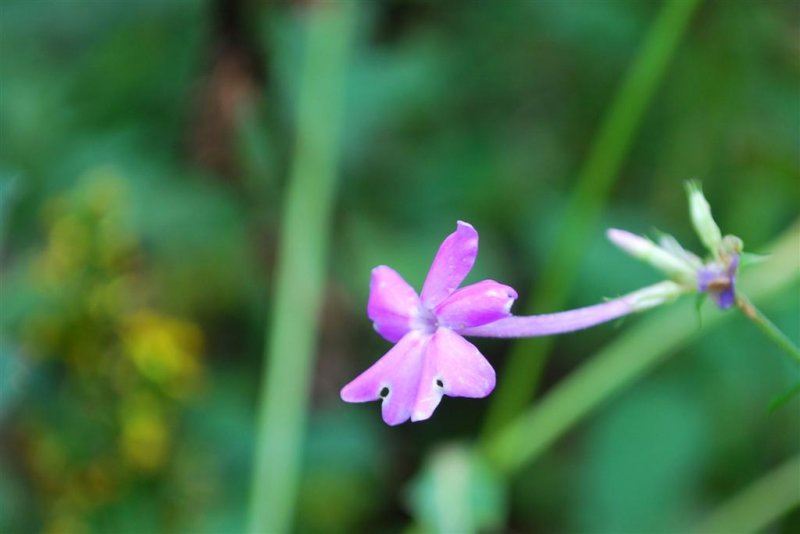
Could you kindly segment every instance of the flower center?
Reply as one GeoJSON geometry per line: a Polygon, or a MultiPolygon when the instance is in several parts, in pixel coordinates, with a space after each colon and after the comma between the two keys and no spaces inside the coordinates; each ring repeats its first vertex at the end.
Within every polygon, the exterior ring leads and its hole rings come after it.
{"type": "Polygon", "coordinates": [[[415,330],[430,334],[433,334],[439,326],[438,320],[432,311],[424,307],[420,307],[416,314],[411,318],[411,328],[415,330]]]}

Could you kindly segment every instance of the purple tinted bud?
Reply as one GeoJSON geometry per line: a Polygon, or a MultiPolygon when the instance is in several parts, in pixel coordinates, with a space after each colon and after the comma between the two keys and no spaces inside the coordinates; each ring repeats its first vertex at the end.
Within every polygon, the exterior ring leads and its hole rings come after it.
{"type": "Polygon", "coordinates": [[[736,274],[739,263],[739,254],[731,254],[728,258],[728,264],[724,265],[718,262],[713,262],[701,268],[697,274],[697,288],[699,292],[707,293],[714,301],[720,309],[729,309],[735,302],[735,286],[736,274]]]}

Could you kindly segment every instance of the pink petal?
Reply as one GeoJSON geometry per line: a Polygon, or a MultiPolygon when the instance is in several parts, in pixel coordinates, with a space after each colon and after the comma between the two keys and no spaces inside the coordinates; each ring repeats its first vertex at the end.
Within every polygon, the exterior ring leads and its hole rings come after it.
{"type": "Polygon", "coordinates": [[[379,266],[372,270],[367,314],[373,322],[375,330],[388,340],[394,342],[398,341],[411,330],[411,322],[413,318],[419,315],[421,308],[420,300],[412,287],[394,270],[386,266],[379,266]]]}
{"type": "Polygon", "coordinates": [[[422,302],[429,308],[433,308],[454,292],[471,270],[477,255],[478,247],[478,234],[470,224],[458,220],[456,231],[445,239],[439,249],[428,274],[421,293],[422,302]]]}
{"type": "Polygon", "coordinates": [[[510,309],[517,296],[516,291],[510,287],[491,280],[485,280],[457,290],[436,308],[435,312],[440,324],[459,332],[463,329],[483,325],[510,316],[510,309]]]}
{"type": "Polygon", "coordinates": [[[495,387],[495,373],[491,365],[480,353],[477,348],[452,330],[440,327],[433,336],[424,351],[422,372],[419,381],[418,391],[411,416],[412,422],[428,419],[440,402],[443,395],[476,398],[486,397],[495,387]]]}
{"type": "Polygon", "coordinates": [[[382,397],[381,392],[385,389],[382,407],[383,420],[390,425],[397,425],[408,420],[416,400],[420,377],[422,373],[422,364],[423,350],[432,336],[413,331],[406,335],[389,351],[374,364],[342,389],[340,395],[345,402],[366,402],[376,400],[382,397]]]}

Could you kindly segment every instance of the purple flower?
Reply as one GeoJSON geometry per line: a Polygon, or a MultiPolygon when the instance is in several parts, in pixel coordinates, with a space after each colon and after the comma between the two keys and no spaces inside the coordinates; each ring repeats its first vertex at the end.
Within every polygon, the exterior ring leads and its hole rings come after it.
{"type": "Polygon", "coordinates": [[[342,389],[341,398],[348,402],[366,402],[382,398],[382,418],[388,425],[398,425],[408,420],[417,421],[429,419],[443,396],[481,398],[487,396],[495,387],[495,371],[477,348],[460,335],[466,329],[481,326],[508,317],[517,293],[510,287],[491,280],[486,280],[458,289],[472,268],[478,252],[478,234],[470,224],[459,221],[455,232],[446,238],[440,247],[427,276],[420,295],[394,270],[385,265],[372,270],[368,314],[377,332],[396,345],[373,365],[342,389]]]}
{"type": "Polygon", "coordinates": [[[666,281],[597,305],[556,313],[524,317],[511,315],[510,309],[518,294],[510,287],[489,279],[458,289],[474,264],[478,248],[478,234],[470,224],[459,221],[455,232],[444,240],[429,271],[420,296],[392,268],[380,266],[372,270],[368,314],[377,332],[396,345],[373,365],[342,389],[341,398],[348,402],[364,402],[382,399],[382,419],[390,425],[429,419],[443,396],[481,398],[487,396],[495,387],[495,371],[476,347],[462,337],[463,335],[506,338],[551,335],[583,329],[662,304],[680,295],[681,287],[674,282],[666,281]]]}

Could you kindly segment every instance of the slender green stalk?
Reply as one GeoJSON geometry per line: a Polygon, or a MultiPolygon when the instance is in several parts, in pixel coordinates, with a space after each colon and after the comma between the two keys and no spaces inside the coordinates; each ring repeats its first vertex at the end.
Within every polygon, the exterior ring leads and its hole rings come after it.
{"type": "Polygon", "coordinates": [[[255,453],[255,466],[252,482],[248,529],[250,534],[286,532],[290,530],[300,470],[300,461],[307,416],[308,394],[319,321],[318,315],[323,292],[329,233],[329,222],[334,196],[345,71],[353,28],[355,2],[330,2],[308,8],[307,38],[298,104],[297,139],[282,221],[275,279],[275,294],[266,338],[255,453]]]}
{"type": "MultiPolygon", "coordinates": [[[[579,261],[592,230],[596,226],[607,196],[635,134],[686,28],[699,0],[667,0],[647,34],[639,53],[622,82],[606,115],[578,177],[575,187],[564,213],[554,248],[535,289],[529,293],[538,296],[526,312],[555,311],[564,306],[578,269],[579,261]]],[[[485,433],[492,434],[522,409],[534,395],[546,355],[552,342],[551,338],[518,341],[512,352],[487,417],[485,433]]]]}
{"type": "Polygon", "coordinates": [[[744,315],[750,319],[780,348],[796,363],[800,363],[800,349],[773,323],[757,308],[755,307],[745,295],[739,293],[737,296],[737,305],[744,315]]]}
{"type": "Polygon", "coordinates": [[[709,533],[753,533],[761,531],[777,519],[800,504],[800,454],[790,459],[756,481],[713,512],[691,531],[698,534],[709,533]]]}
{"type": "MultiPolygon", "coordinates": [[[[535,458],[571,428],[624,387],[638,379],[695,336],[731,318],[735,314],[710,310],[706,315],[702,330],[698,329],[692,302],[684,300],[645,317],[562,382],[535,406],[515,419],[500,432],[488,438],[484,445],[485,452],[490,460],[499,470],[510,474],[535,458]]],[[[800,223],[793,226],[775,245],[770,261],[755,266],[740,277],[740,285],[748,289],[753,299],[759,301],[783,290],[787,285],[800,278],[800,258],[796,253],[796,244],[800,236],[800,223]]]]}

